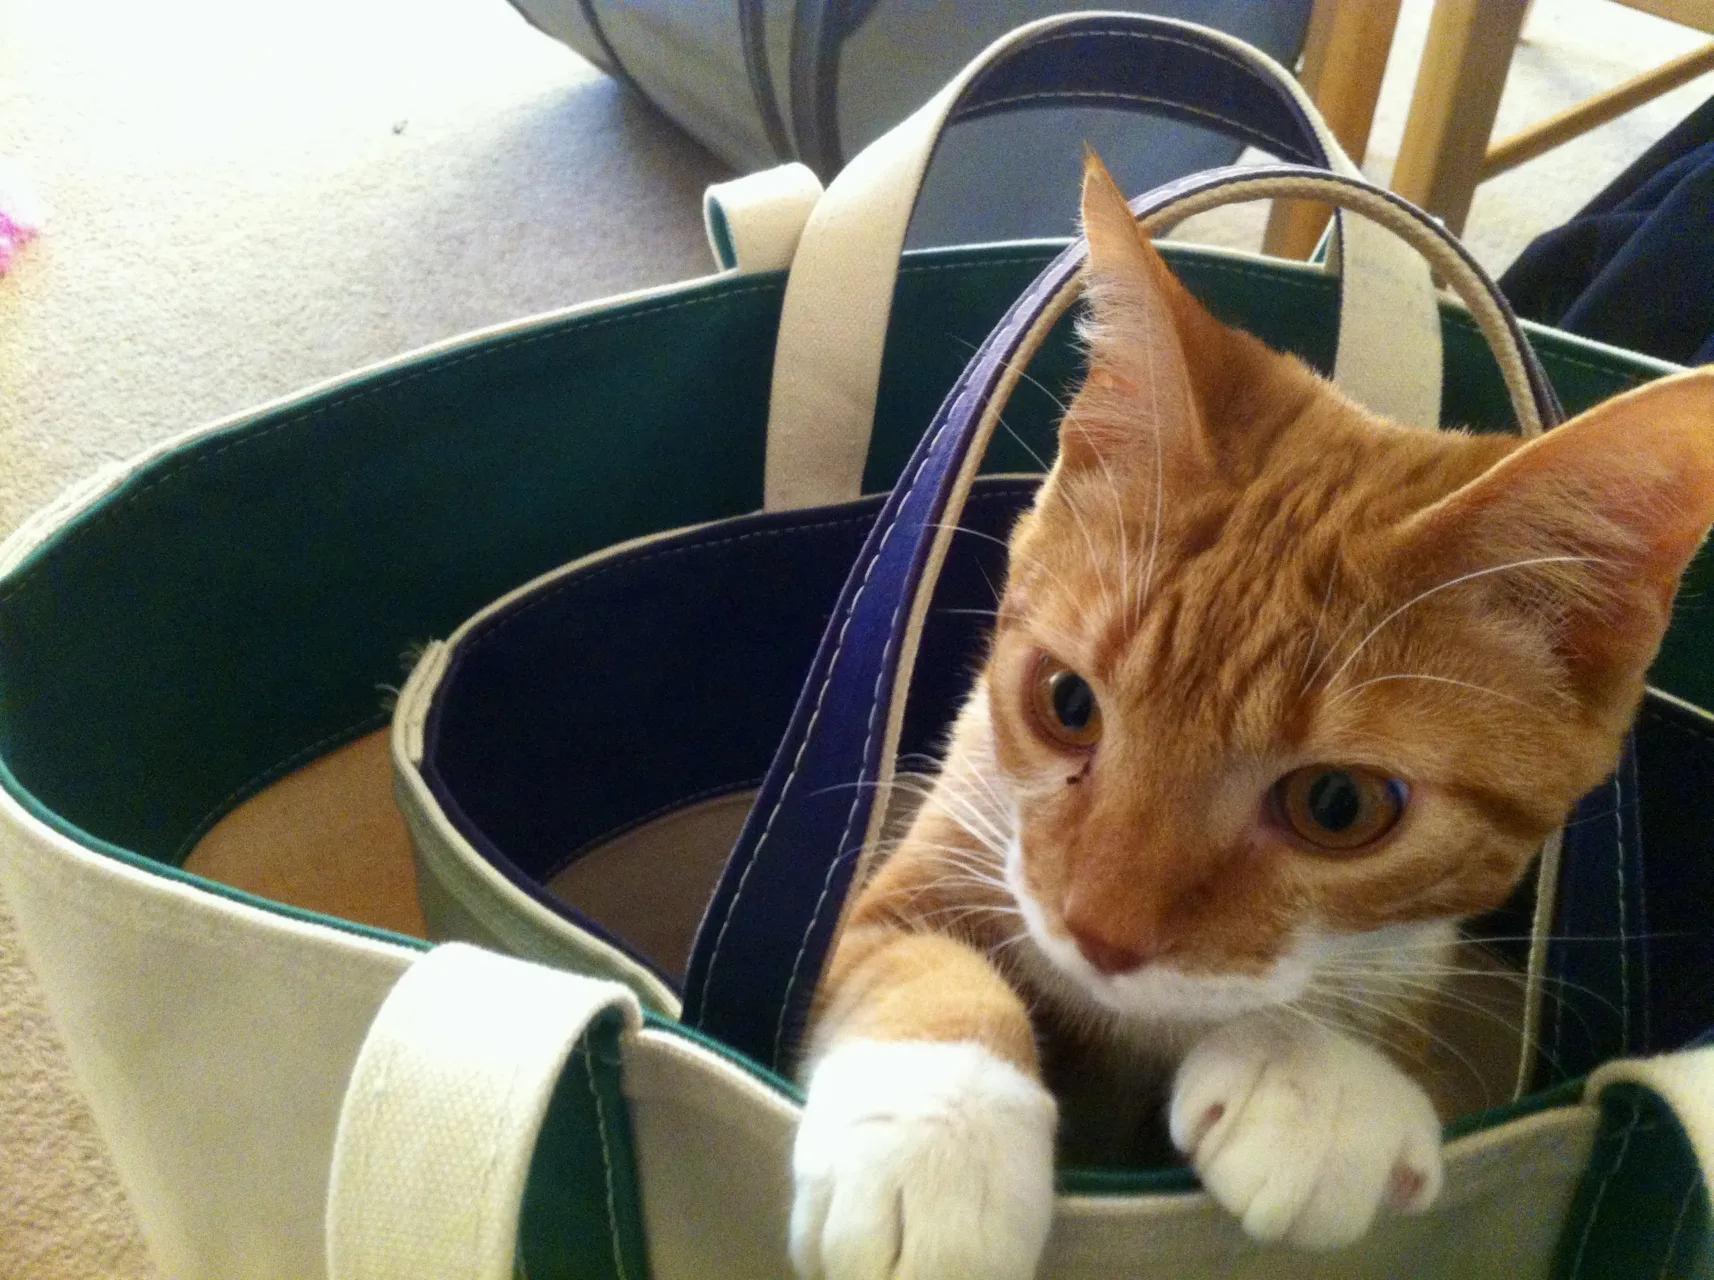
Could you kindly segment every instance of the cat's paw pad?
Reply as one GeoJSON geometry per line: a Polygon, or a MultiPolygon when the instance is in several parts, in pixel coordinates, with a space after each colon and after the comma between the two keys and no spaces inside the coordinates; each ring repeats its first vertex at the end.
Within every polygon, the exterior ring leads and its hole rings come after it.
{"type": "Polygon", "coordinates": [[[1055,1102],[1039,1083],[978,1045],[848,1040],[834,1046],[814,1069],[793,1155],[795,1193],[791,1224],[791,1255],[800,1276],[833,1280],[1028,1280],[1045,1242],[1052,1213],[1055,1102]]]}
{"type": "Polygon", "coordinates": [[[1240,1220],[1247,1233],[1261,1240],[1284,1240],[1308,1248],[1328,1248],[1352,1242],[1366,1232],[1383,1203],[1408,1212],[1425,1210],[1439,1193],[1442,1177],[1439,1122],[1426,1093],[1380,1053],[1361,1043],[1311,1027],[1285,1028],[1260,1020],[1242,1019],[1219,1029],[1197,1044],[1182,1062],[1175,1081],[1169,1119],[1173,1142],[1189,1156],[1206,1189],[1240,1220]]]}

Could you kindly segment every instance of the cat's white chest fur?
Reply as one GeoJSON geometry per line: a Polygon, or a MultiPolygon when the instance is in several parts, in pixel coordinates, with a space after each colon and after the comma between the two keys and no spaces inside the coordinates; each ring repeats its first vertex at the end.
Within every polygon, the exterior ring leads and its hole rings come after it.
{"type": "MultiPolygon", "coordinates": [[[[1055,1102],[1042,1086],[977,1044],[849,1040],[837,1042],[815,1066],[794,1154],[793,1260],[802,1276],[843,1280],[905,1280],[910,1277],[1024,1279],[1034,1275],[1052,1215],[1055,1102]]],[[[1171,1134],[1208,1189],[1255,1237],[1313,1247],[1337,1246],[1362,1236],[1383,1204],[1416,1211],[1432,1203],[1441,1184],[1440,1129],[1432,1105],[1419,1087],[1375,1050],[1321,1028],[1258,1015],[1230,1021],[1198,1042],[1177,1070],[1170,1111],[1171,1134]]]]}

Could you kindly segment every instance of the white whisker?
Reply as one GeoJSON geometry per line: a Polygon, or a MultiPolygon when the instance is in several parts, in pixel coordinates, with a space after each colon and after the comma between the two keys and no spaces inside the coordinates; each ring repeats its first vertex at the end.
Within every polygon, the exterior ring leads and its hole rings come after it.
{"type": "Polygon", "coordinates": [[[1328,581],[1316,622],[1299,674],[1300,682],[1307,672],[1314,657],[1317,644],[1324,624],[1330,601],[1333,588],[1337,580],[1337,574],[1330,566],[1328,581]]]}
{"type": "Polygon", "coordinates": [[[1375,685],[1396,681],[1419,681],[1436,683],[1487,694],[1534,711],[1541,709],[1526,700],[1489,687],[1445,677],[1419,673],[1401,673],[1374,677],[1342,690],[1329,699],[1325,705],[1330,708],[1339,702],[1375,685]]]}
{"type": "Polygon", "coordinates": [[[1440,592],[1476,579],[1516,569],[1555,563],[1594,563],[1598,557],[1567,555],[1524,559],[1465,573],[1421,592],[1390,612],[1363,637],[1327,681],[1327,687],[1334,685],[1371,640],[1393,620],[1422,601],[1440,592]]]}

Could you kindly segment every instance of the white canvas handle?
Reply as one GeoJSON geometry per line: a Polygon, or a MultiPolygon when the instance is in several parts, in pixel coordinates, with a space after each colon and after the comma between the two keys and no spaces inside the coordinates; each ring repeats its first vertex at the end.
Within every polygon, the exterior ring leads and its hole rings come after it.
{"type": "Polygon", "coordinates": [[[329,1280],[512,1280],[525,1182],[551,1096],[574,1047],[598,1013],[618,1009],[632,1030],[641,1024],[638,1002],[621,984],[580,977],[454,942],[424,954],[406,971],[384,1002],[360,1051],[341,1109],[335,1142],[326,1224],[329,1280]]]}
{"type": "MultiPolygon", "coordinates": [[[[932,153],[960,97],[973,80],[1051,30],[1105,17],[1117,26],[1138,21],[1136,14],[1083,14],[1047,18],[1018,28],[986,49],[925,105],[857,155],[831,183],[802,230],[786,291],[775,356],[764,484],[764,508],[785,509],[843,501],[858,496],[869,447],[887,326],[906,232],[932,153]]],[[[1334,378],[1347,393],[1377,411],[1415,425],[1438,426],[1441,372],[1439,315],[1431,276],[1421,258],[1376,229],[1354,226],[1346,229],[1342,254],[1329,254],[1330,265],[1343,256],[1342,313],[1334,378]]],[[[1294,78],[1266,55],[1231,37],[1197,28],[1199,38],[1219,40],[1229,56],[1286,87],[1312,124],[1335,174],[1359,174],[1294,78]]]]}
{"type": "Polygon", "coordinates": [[[791,263],[805,225],[824,190],[818,177],[804,164],[793,162],[710,186],[705,192],[703,206],[705,227],[713,256],[721,269],[745,274],[786,269],[791,263]]]}
{"type": "Polygon", "coordinates": [[[1638,1084],[1652,1091],[1669,1105],[1685,1133],[1701,1169],[1703,1186],[1714,1191],[1714,1046],[1693,1048],[1644,1059],[1626,1059],[1607,1063],[1591,1073],[1585,1091],[1585,1100],[1594,1105],[1608,1087],[1619,1084],[1638,1084]]]}

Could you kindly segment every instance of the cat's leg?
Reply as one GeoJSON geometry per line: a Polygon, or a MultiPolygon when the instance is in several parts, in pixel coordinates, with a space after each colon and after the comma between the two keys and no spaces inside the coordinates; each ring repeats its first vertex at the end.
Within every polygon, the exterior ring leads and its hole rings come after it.
{"type": "Polygon", "coordinates": [[[1440,1190],[1442,1175],[1440,1124],[1426,1092],[1381,1052],[1335,1031],[1282,1015],[1255,1014],[1224,1024],[1192,1047],[1176,1074],[1169,1117],[1172,1140],[1189,1157],[1208,1191],[1238,1218],[1251,1236],[1321,1249],[1348,1243],[1366,1232],[1383,1203],[1409,1212],[1428,1208],[1440,1190]]]}
{"type": "Polygon", "coordinates": [[[842,937],[823,987],[812,1042],[806,1106],[793,1153],[795,1192],[791,1229],[792,1258],[801,1276],[849,1280],[1028,1280],[1045,1243],[1052,1211],[1056,1103],[1041,1084],[1028,1014],[1018,996],[979,952],[952,937],[879,924],[855,925],[842,937]]]}

